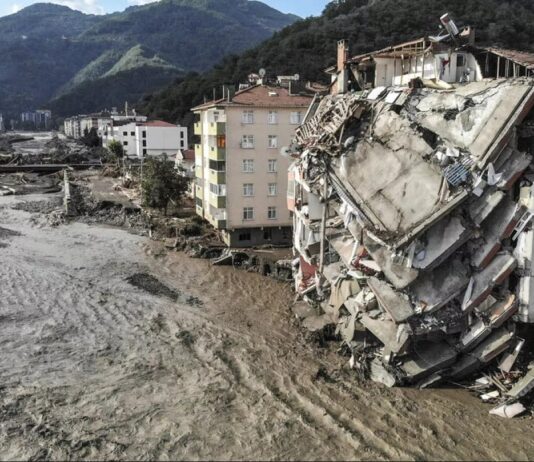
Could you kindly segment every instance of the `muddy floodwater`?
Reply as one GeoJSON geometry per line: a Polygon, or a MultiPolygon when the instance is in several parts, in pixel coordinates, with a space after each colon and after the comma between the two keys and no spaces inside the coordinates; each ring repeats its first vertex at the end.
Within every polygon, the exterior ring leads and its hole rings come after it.
{"type": "MultiPolygon", "coordinates": [[[[42,150],[44,145],[52,139],[55,133],[49,132],[29,132],[25,131],[23,132],[10,132],[10,134],[24,136],[28,137],[32,137],[33,139],[26,141],[15,143],[14,142],[12,146],[16,154],[27,155],[34,155],[39,154],[42,150]]],[[[64,139],[64,136],[58,133],[55,134],[64,139]]]]}
{"type": "Polygon", "coordinates": [[[16,202],[48,200],[45,196],[0,197],[0,454],[2,459],[210,459],[278,459],[313,460],[373,459],[534,459],[534,427],[531,418],[507,420],[488,415],[489,407],[466,391],[456,389],[428,390],[392,389],[358,381],[334,349],[309,344],[288,310],[293,297],[290,287],[263,277],[230,268],[211,267],[207,261],[189,259],[180,253],[166,254],[158,244],[123,230],[75,223],[51,229],[37,212],[11,209],[16,202]]]}

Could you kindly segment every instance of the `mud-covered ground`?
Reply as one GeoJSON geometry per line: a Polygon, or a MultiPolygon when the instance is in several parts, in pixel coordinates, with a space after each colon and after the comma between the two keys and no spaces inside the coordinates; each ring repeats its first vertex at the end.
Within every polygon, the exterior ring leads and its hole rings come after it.
{"type": "Polygon", "coordinates": [[[261,276],[230,268],[212,267],[206,261],[189,259],[178,253],[166,253],[158,244],[120,229],[77,223],[50,228],[33,206],[20,206],[20,202],[48,200],[45,196],[0,197],[0,454],[2,459],[213,459],[297,459],[301,460],[368,459],[534,459],[534,429],[530,418],[506,420],[488,415],[489,407],[464,390],[437,390],[385,389],[373,383],[359,383],[336,352],[309,344],[292,318],[288,309],[293,298],[290,287],[261,276]]]}

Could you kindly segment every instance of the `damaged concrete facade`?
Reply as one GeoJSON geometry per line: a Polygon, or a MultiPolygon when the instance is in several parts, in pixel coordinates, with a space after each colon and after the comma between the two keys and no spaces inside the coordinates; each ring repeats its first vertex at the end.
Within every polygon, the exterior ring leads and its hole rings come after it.
{"type": "Polygon", "coordinates": [[[425,386],[443,380],[458,381],[494,362],[503,374],[511,370],[524,342],[516,334],[518,324],[534,324],[534,270],[532,266],[534,238],[531,222],[534,211],[534,80],[532,74],[534,55],[474,47],[472,29],[458,31],[453,24],[446,27],[448,34],[427,38],[350,59],[346,42],[339,42],[338,66],[333,75],[331,94],[315,99],[291,147],[295,161],[290,168],[289,207],[294,213],[295,286],[300,298],[318,308],[312,315],[308,310],[305,324],[314,330],[334,325],[351,357],[350,364],[368,377],[391,386],[411,384],[425,386]]]}

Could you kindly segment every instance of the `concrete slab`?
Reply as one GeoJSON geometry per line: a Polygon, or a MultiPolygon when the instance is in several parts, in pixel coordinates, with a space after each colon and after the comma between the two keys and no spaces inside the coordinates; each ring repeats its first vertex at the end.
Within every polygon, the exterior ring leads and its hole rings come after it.
{"type": "Polygon", "coordinates": [[[410,302],[401,294],[392,289],[387,283],[376,278],[372,277],[368,279],[368,285],[375,295],[380,305],[391,317],[397,324],[404,322],[414,314],[414,310],[410,302]]]}
{"type": "Polygon", "coordinates": [[[474,275],[474,282],[472,292],[463,305],[463,310],[467,312],[475,308],[489,296],[493,288],[503,282],[516,267],[516,261],[514,257],[508,253],[503,253],[496,256],[484,270],[474,275]]]}
{"type": "Polygon", "coordinates": [[[416,381],[437,371],[451,366],[454,362],[457,356],[456,351],[445,342],[440,343],[422,342],[414,345],[414,352],[408,360],[404,362],[401,367],[409,381],[416,381]]]}
{"type": "Polygon", "coordinates": [[[423,235],[421,239],[425,244],[424,257],[420,259],[414,258],[413,267],[424,270],[429,270],[436,267],[467,241],[473,233],[463,225],[459,216],[451,216],[443,219],[436,224],[423,235]]]}
{"type": "Polygon", "coordinates": [[[461,263],[457,258],[452,260],[448,260],[434,270],[421,276],[415,283],[410,286],[410,290],[418,304],[424,307],[424,312],[431,313],[437,310],[454,298],[459,295],[469,282],[468,271],[466,266],[461,263]]]}

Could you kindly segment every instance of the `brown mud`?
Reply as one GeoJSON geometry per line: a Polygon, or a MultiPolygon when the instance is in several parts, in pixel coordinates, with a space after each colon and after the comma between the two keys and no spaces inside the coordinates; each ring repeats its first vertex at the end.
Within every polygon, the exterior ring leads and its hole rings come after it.
{"type": "Polygon", "coordinates": [[[364,459],[533,459],[534,454],[532,418],[506,420],[488,415],[489,407],[467,391],[456,389],[425,390],[387,389],[373,383],[360,382],[346,366],[347,360],[329,348],[320,348],[308,342],[289,310],[294,296],[289,285],[229,267],[212,267],[208,261],[187,258],[183,253],[167,253],[160,244],[118,228],[80,223],[50,227],[29,207],[14,207],[24,201],[48,201],[50,196],[0,198],[0,222],[4,247],[0,249],[0,390],[0,453],[3,459],[112,459],[205,460],[250,459],[319,460],[364,459]]]}

